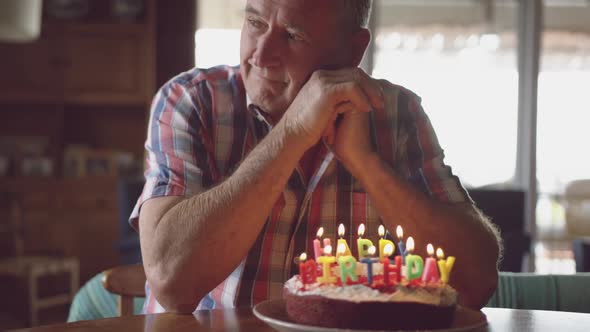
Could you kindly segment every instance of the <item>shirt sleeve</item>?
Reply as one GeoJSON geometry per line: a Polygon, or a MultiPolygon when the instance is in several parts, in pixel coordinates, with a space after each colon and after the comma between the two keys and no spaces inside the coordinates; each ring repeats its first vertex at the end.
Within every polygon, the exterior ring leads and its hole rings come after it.
{"type": "Polygon", "coordinates": [[[147,139],[145,143],[146,159],[145,184],[141,195],[134,208],[129,221],[133,228],[138,229],[139,210],[144,202],[154,197],[175,196],[189,197],[201,192],[205,189],[206,184],[214,175],[210,155],[211,150],[210,137],[203,121],[205,110],[199,107],[202,103],[196,86],[189,86],[186,81],[178,79],[169,82],[158,91],[152,103],[148,128],[147,139]]]}
{"type": "Polygon", "coordinates": [[[408,99],[408,108],[400,112],[408,112],[405,123],[403,125],[407,131],[407,140],[401,140],[407,144],[404,148],[407,154],[405,157],[407,162],[409,180],[423,191],[439,201],[448,203],[469,202],[471,201],[459,178],[453,174],[451,167],[445,164],[444,159],[444,151],[440,146],[434,130],[428,117],[421,105],[420,98],[412,93],[408,99]]]}

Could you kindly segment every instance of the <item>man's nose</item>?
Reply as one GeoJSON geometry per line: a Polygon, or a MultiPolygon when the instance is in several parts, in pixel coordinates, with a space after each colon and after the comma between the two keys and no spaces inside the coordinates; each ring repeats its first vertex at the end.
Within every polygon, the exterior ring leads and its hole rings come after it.
{"type": "Polygon", "coordinates": [[[280,65],[280,57],[282,50],[283,46],[279,36],[276,32],[269,30],[258,38],[256,46],[256,50],[253,55],[254,64],[259,67],[271,67],[280,65]]]}

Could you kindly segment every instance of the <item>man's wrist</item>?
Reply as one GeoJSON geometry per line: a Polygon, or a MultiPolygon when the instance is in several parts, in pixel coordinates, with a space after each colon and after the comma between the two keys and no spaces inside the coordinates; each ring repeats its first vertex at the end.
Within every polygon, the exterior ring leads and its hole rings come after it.
{"type": "Polygon", "coordinates": [[[379,166],[382,162],[381,158],[378,153],[372,151],[368,151],[360,155],[358,155],[354,158],[350,158],[345,160],[340,160],[354,178],[358,179],[362,183],[368,175],[370,177],[371,170],[379,166]]]}

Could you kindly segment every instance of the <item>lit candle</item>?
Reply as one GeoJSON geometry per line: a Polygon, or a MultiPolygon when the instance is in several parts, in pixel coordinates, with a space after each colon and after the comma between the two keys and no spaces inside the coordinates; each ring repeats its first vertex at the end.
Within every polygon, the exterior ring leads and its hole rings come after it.
{"type": "Polygon", "coordinates": [[[389,240],[384,239],[385,233],[385,227],[381,224],[378,229],[378,233],[380,237],[379,244],[379,258],[382,259],[385,257],[384,249],[387,245],[391,245],[393,249],[393,251],[388,255],[387,256],[388,258],[395,250],[395,246],[393,242],[389,240]]]}
{"type": "Polygon", "coordinates": [[[317,278],[317,272],[316,274],[317,268],[314,260],[305,261],[307,260],[307,253],[302,253],[299,258],[299,267],[300,277],[304,285],[315,283],[317,278]]]}
{"type": "Polygon", "coordinates": [[[341,281],[344,285],[348,278],[354,282],[358,282],[358,277],[356,273],[356,261],[353,256],[342,256],[338,258],[338,262],[340,269],[340,273],[341,281]]]}
{"type": "Polygon", "coordinates": [[[367,264],[367,276],[368,286],[371,287],[373,282],[373,277],[372,264],[378,261],[377,260],[377,259],[371,257],[376,253],[376,249],[375,246],[371,246],[367,251],[368,251],[368,255],[360,260],[363,263],[367,264]]]}
{"type": "Polygon", "coordinates": [[[427,244],[427,252],[429,256],[425,262],[424,272],[422,276],[422,282],[438,282],[440,278],[437,266],[437,261],[433,258],[434,250],[432,244],[427,244]]]}
{"type": "Polygon", "coordinates": [[[337,257],[338,257],[342,255],[348,256],[352,255],[350,250],[345,239],[343,238],[345,233],[345,229],[343,224],[340,224],[338,228],[338,234],[340,238],[337,242],[337,249],[341,247],[341,245],[344,246],[344,251],[340,252],[341,251],[337,251],[337,257]]]}
{"type": "Polygon", "coordinates": [[[336,262],[336,258],[331,255],[332,247],[329,245],[324,247],[324,256],[320,256],[318,259],[319,263],[322,264],[323,269],[322,270],[322,276],[317,277],[317,281],[326,284],[332,284],[336,282],[336,277],[331,275],[331,264],[336,262]]]}
{"type": "Polygon", "coordinates": [[[396,265],[391,265],[389,266],[390,272],[390,274],[393,273],[395,278],[396,283],[400,283],[401,282],[402,274],[402,268],[403,264],[402,261],[402,257],[398,255],[396,255],[394,260],[395,264],[396,265]]]}
{"type": "Polygon", "coordinates": [[[412,237],[408,237],[407,242],[407,250],[408,254],[407,254],[405,263],[407,271],[406,272],[406,278],[410,281],[417,279],[421,277],[423,271],[424,263],[422,257],[417,255],[413,255],[412,252],[414,249],[414,241],[412,237]]]}
{"type": "Polygon", "coordinates": [[[450,274],[453,267],[455,261],[455,257],[451,256],[449,256],[445,261],[444,257],[444,253],[442,249],[438,248],[436,253],[439,259],[437,263],[440,271],[440,280],[444,283],[448,283],[448,282],[450,278],[450,274]]]}
{"type": "Polygon", "coordinates": [[[373,246],[373,242],[368,239],[363,239],[362,236],[363,236],[365,231],[365,227],[364,224],[360,224],[358,230],[358,235],[357,244],[358,254],[359,260],[367,256],[369,247],[373,246]]]}
{"type": "Polygon", "coordinates": [[[389,243],[384,246],[383,252],[383,256],[380,260],[383,265],[383,277],[384,283],[385,285],[389,285],[390,264],[389,257],[394,252],[394,248],[393,244],[389,243]]]}
{"type": "Polygon", "coordinates": [[[402,227],[398,225],[396,229],[396,234],[398,238],[399,242],[398,241],[398,246],[403,263],[405,264],[405,257],[407,253],[403,240],[403,231],[402,227]]]}
{"type": "Polygon", "coordinates": [[[320,227],[317,232],[316,234],[316,238],[317,239],[313,240],[313,245],[315,258],[316,260],[321,256],[322,250],[320,240],[323,235],[324,230],[323,227],[320,227]]]}

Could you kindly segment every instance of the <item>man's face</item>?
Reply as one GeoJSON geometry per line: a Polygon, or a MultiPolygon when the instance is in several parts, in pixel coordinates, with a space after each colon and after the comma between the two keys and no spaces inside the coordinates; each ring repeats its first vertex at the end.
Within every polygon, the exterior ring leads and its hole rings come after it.
{"type": "Polygon", "coordinates": [[[268,113],[276,122],[286,110],[298,93],[301,88],[315,70],[340,68],[352,65],[351,56],[350,27],[343,24],[338,7],[340,0],[247,0],[245,18],[241,36],[241,71],[247,92],[252,102],[268,113]]]}

